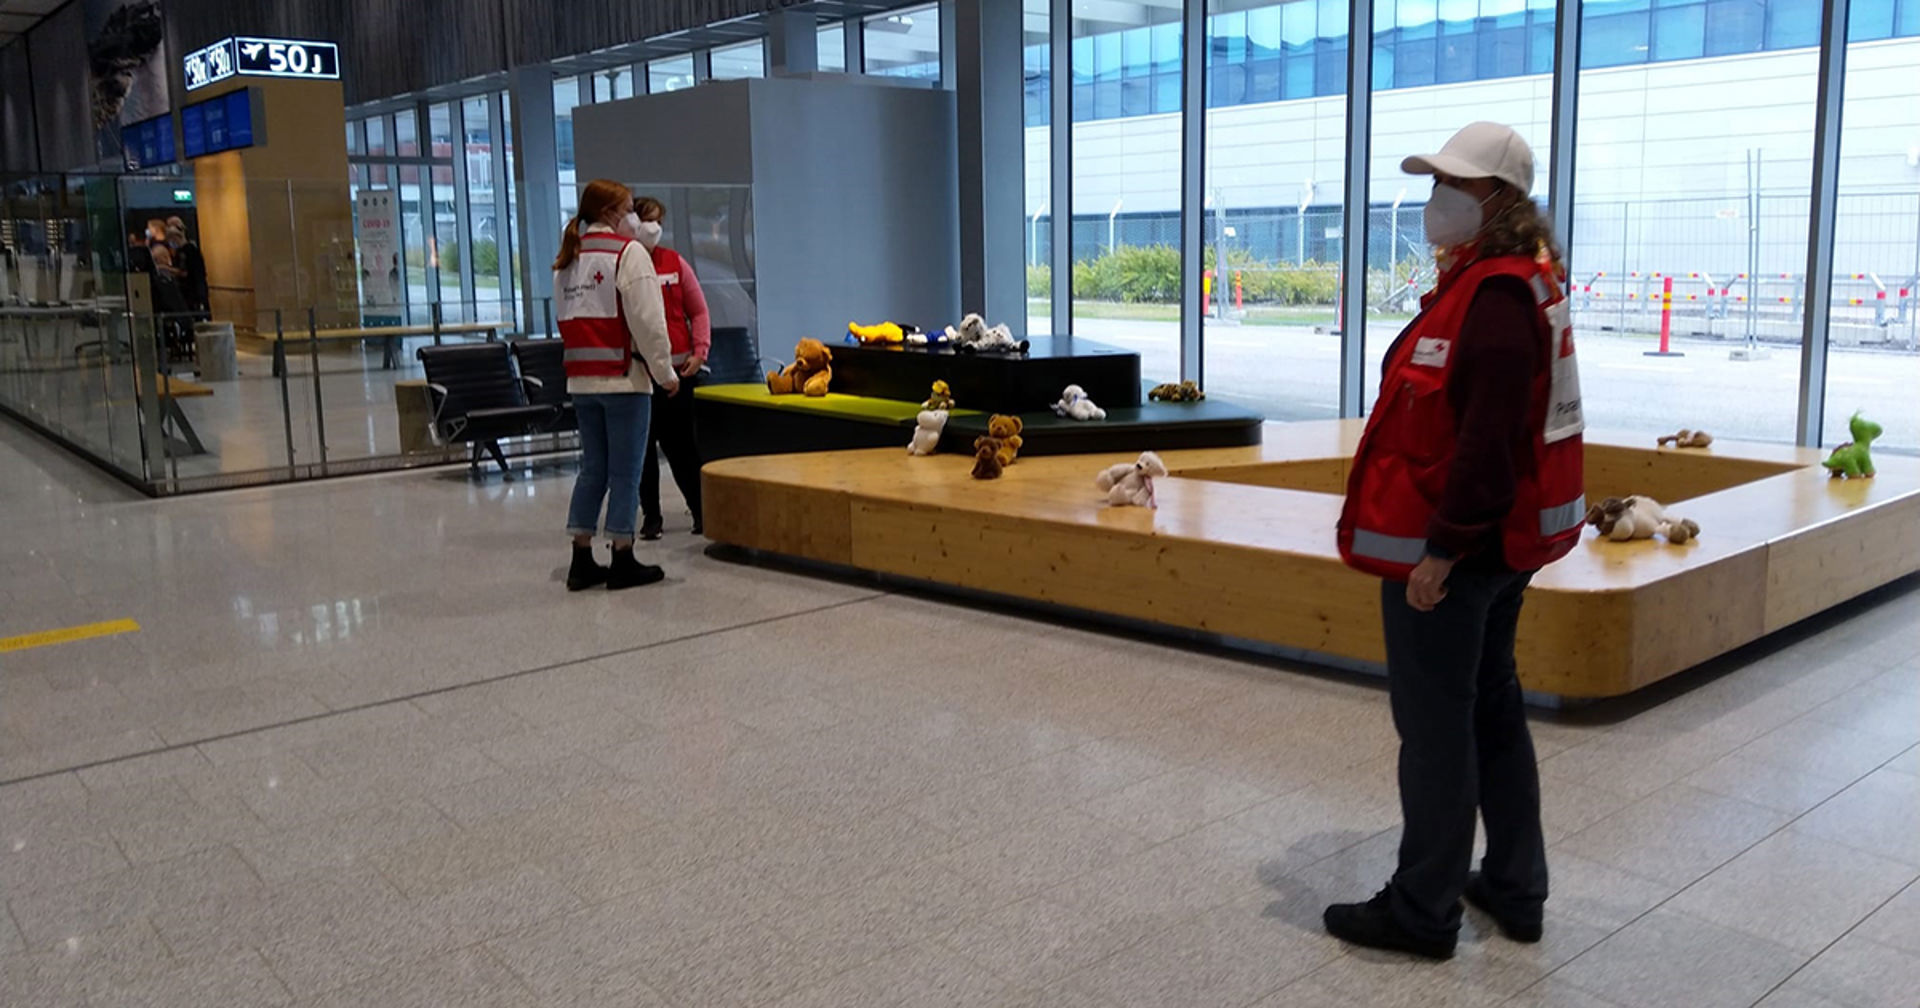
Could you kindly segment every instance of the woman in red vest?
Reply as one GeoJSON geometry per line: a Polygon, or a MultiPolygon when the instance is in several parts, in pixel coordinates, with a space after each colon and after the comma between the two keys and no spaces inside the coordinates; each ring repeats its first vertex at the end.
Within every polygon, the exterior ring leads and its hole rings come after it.
{"type": "Polygon", "coordinates": [[[1454,954],[1463,896],[1516,941],[1539,941],[1548,886],[1537,768],[1515,664],[1515,635],[1525,589],[1536,570],[1570,550],[1582,527],[1581,406],[1562,283],[1565,273],[1547,221],[1531,199],[1535,160],[1527,144],[1506,126],[1482,122],[1462,128],[1436,155],[1407,158],[1403,171],[1434,176],[1433,194],[1425,209],[1426,237],[1438,250],[1441,273],[1421,312],[1386,353],[1380,394],[1354,460],[1337,537],[1344,561],[1380,578],[1391,710],[1401,741],[1398,778],[1404,822],[1397,872],[1372,901],[1328,907],[1323,918],[1329,932],[1348,942],[1442,959],[1454,954]],[[1477,818],[1486,822],[1486,854],[1477,873],[1471,871],[1477,818]]]}
{"type": "Polygon", "coordinates": [[[659,493],[659,455],[664,452],[676,484],[691,512],[695,536],[703,532],[700,475],[702,462],[695,433],[693,391],[709,356],[711,325],[708,306],[690,263],[674,250],[659,244],[663,232],[664,204],[651,197],[641,197],[635,204],[640,223],[638,239],[650,252],[664,302],[675,371],[685,390],[678,396],[656,396],[653,401],[651,433],[642,470],[640,489],[641,538],[651,540],[660,538],[664,525],[659,493]]]}
{"type": "Polygon", "coordinates": [[[575,591],[601,584],[617,590],[657,582],[665,576],[659,567],[639,564],[633,554],[639,470],[646,446],[654,389],[671,397],[680,387],[673,368],[659,282],[647,251],[635,239],[640,229],[631,193],[624,185],[603,179],[590,182],[580,197],[579,210],[563,232],[561,249],[553,265],[555,309],[564,349],[567,389],[577,417],[582,450],[581,467],[572,494],[567,525],[575,544],[566,586],[575,591]],[[613,546],[611,569],[593,559],[592,543],[605,499],[605,530],[613,546]]]}

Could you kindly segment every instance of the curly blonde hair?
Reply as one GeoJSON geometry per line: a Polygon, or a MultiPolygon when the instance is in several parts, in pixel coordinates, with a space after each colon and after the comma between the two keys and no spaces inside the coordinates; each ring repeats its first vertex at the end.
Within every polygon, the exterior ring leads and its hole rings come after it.
{"type": "Polygon", "coordinates": [[[1495,198],[1496,207],[1479,235],[1478,246],[1480,256],[1519,255],[1534,257],[1544,249],[1557,275],[1564,277],[1566,273],[1562,252],[1553,234],[1551,221],[1539,206],[1526,194],[1503,182],[1495,198]]]}

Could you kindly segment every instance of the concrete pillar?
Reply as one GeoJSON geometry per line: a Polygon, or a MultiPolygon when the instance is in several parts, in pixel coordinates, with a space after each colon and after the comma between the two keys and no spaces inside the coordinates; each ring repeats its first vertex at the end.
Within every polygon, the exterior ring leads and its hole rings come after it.
{"type": "Polygon", "coordinates": [[[520,293],[529,332],[544,332],[550,316],[546,302],[552,295],[551,264],[557,254],[563,197],[570,205],[575,194],[559,194],[552,70],[541,66],[525,66],[509,71],[509,98],[511,102],[516,157],[513,166],[519,205],[517,232],[522,243],[520,293]]]}
{"type": "Polygon", "coordinates": [[[1020,338],[1026,335],[1024,164],[1023,0],[952,0],[954,30],[947,41],[953,51],[958,118],[961,310],[981,312],[991,323],[1006,323],[1020,338]]]}
{"type": "Polygon", "coordinates": [[[769,35],[767,45],[769,76],[802,75],[818,71],[818,19],[812,12],[793,9],[782,9],[768,14],[769,35]]]}

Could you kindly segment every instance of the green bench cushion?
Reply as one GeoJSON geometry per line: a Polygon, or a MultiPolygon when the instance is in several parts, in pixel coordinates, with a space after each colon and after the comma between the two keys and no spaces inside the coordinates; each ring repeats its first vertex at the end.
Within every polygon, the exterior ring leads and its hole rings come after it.
{"type": "MultiPolygon", "coordinates": [[[[750,406],[780,411],[830,416],[848,420],[896,426],[911,426],[920,410],[919,403],[832,393],[824,397],[810,397],[802,395],[773,395],[761,383],[703,385],[694,392],[698,398],[733,405],[750,406]]],[[[955,416],[976,415],[977,411],[953,410],[955,416]]]]}

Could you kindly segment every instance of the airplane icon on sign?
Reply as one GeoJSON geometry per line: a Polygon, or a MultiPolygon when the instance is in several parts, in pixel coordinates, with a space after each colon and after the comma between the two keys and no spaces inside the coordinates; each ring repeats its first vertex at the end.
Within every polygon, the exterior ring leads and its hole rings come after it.
{"type": "Polygon", "coordinates": [[[250,42],[241,46],[244,55],[250,60],[256,58],[265,47],[265,44],[260,42],[250,42]]]}

